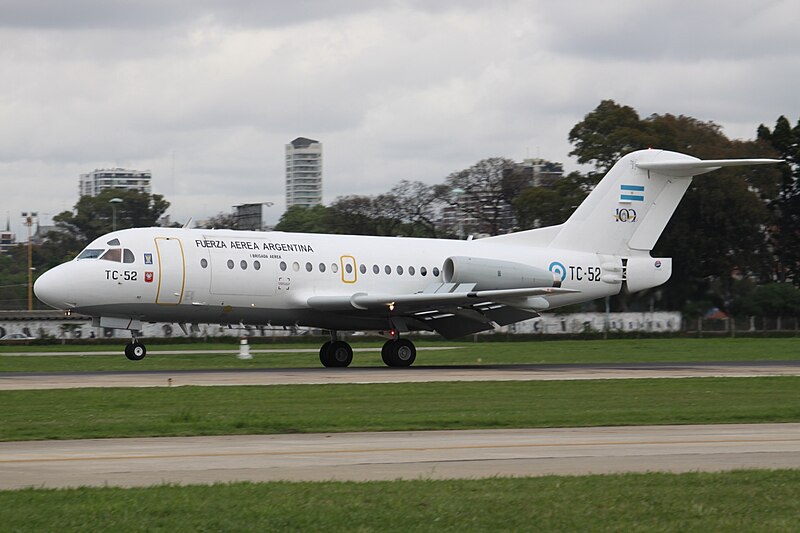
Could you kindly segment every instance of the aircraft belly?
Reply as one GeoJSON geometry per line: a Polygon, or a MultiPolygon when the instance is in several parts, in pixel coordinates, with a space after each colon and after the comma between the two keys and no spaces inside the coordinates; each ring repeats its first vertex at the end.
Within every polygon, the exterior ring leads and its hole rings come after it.
{"type": "Polygon", "coordinates": [[[113,305],[76,308],[76,313],[92,316],[134,318],[143,322],[192,323],[234,325],[242,323],[248,325],[300,326],[328,329],[353,330],[380,330],[387,329],[391,326],[386,318],[366,315],[361,316],[342,314],[333,314],[307,309],[289,309],[218,306],[180,306],[168,307],[149,304],[136,304],[132,305],[113,305]]]}

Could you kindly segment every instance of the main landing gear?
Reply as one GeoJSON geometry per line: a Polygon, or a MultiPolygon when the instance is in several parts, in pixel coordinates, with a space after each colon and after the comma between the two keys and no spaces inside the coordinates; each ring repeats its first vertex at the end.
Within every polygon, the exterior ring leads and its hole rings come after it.
{"type": "Polygon", "coordinates": [[[407,367],[412,365],[416,357],[416,349],[412,341],[405,339],[397,338],[388,340],[383,346],[381,352],[383,362],[390,367],[407,367]]]}
{"type": "Polygon", "coordinates": [[[132,332],[132,341],[125,346],[125,354],[128,359],[132,361],[138,361],[143,359],[146,355],[146,348],[144,344],[139,342],[136,336],[132,332]]]}
{"type": "MultiPolygon", "coordinates": [[[[416,357],[416,349],[412,341],[405,339],[395,338],[387,341],[383,346],[381,352],[383,362],[390,367],[407,367],[412,365],[416,357]]],[[[323,344],[319,353],[320,361],[324,367],[346,367],[350,365],[353,359],[353,351],[349,343],[337,339],[336,332],[331,330],[331,340],[323,344]]]]}
{"type": "Polygon", "coordinates": [[[326,367],[347,367],[352,362],[353,356],[353,351],[351,346],[346,341],[337,340],[335,332],[331,332],[332,340],[323,344],[319,351],[320,362],[326,367]]]}

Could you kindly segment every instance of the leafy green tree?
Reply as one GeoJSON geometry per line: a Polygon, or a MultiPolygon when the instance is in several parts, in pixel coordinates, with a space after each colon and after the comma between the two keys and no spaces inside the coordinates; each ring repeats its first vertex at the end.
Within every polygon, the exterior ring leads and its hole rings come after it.
{"type": "Polygon", "coordinates": [[[322,205],[316,205],[312,207],[293,206],[286,210],[281,217],[274,229],[277,231],[296,232],[315,233],[334,233],[331,229],[330,219],[331,215],[328,208],[322,205]]]}
{"type": "Polygon", "coordinates": [[[576,147],[568,154],[576,157],[580,164],[593,164],[599,173],[603,174],[609,170],[618,159],[629,152],[651,146],[654,139],[650,135],[645,124],[633,108],[620,105],[612,100],[603,100],[594,110],[585,116],[583,120],[575,125],[570,132],[568,139],[576,147]]]}
{"type": "Polygon", "coordinates": [[[519,227],[524,229],[561,224],[566,221],[572,213],[588,194],[589,186],[588,180],[578,172],[574,172],[556,181],[553,187],[529,187],[525,189],[514,199],[512,203],[519,227]]]}
{"type": "Polygon", "coordinates": [[[778,281],[790,281],[800,286],[800,119],[793,129],[785,116],[781,116],[777,120],[773,131],[762,124],[757,130],[758,139],[775,149],[787,164],[778,166],[781,175],[779,192],[770,204],[774,220],[769,229],[770,245],[776,260],[774,276],[778,281]]]}
{"type": "Polygon", "coordinates": [[[116,229],[154,226],[171,204],[160,195],[128,190],[105,189],[96,196],[81,196],[72,211],[66,211],[54,216],[55,225],[67,235],[85,243],[111,231],[116,218],[116,229]],[[117,197],[123,202],[113,203],[109,201],[117,197]],[[116,217],[113,216],[116,209],[116,217]]]}

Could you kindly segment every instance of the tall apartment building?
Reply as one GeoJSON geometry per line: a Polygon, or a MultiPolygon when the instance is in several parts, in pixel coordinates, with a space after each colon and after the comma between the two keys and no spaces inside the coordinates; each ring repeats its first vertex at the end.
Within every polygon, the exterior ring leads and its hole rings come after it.
{"type": "Polygon", "coordinates": [[[286,208],[297,206],[311,207],[322,203],[322,144],[318,141],[302,137],[298,137],[286,145],[286,208]]]}
{"type": "Polygon", "coordinates": [[[81,196],[96,196],[101,191],[105,189],[113,189],[134,190],[145,193],[151,194],[151,184],[152,176],[150,171],[141,171],[118,168],[110,169],[97,169],[92,172],[80,175],[80,182],[79,187],[81,196]]]}

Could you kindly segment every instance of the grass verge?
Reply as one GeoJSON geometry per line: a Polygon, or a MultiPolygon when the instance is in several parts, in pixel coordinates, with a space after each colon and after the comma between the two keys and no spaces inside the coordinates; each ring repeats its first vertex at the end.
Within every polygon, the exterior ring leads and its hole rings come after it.
{"type": "Polygon", "coordinates": [[[285,530],[310,531],[554,531],[796,531],[800,507],[800,470],[679,474],[630,474],[574,477],[498,478],[483,480],[287,483],[240,483],[205,486],[165,486],[132,489],[88,488],[59,490],[33,489],[0,492],[0,512],[4,529],[11,531],[169,531],[262,531],[285,530]]]}
{"type": "MultiPolygon", "coordinates": [[[[736,339],[675,339],[644,339],[568,341],[489,342],[485,343],[418,341],[418,347],[458,346],[455,350],[419,351],[416,365],[596,363],[625,362],[682,362],[796,360],[800,357],[800,338],[736,339]]],[[[239,345],[211,344],[152,345],[150,354],[142,361],[132,362],[123,357],[121,344],[116,355],[92,355],[98,351],[115,351],[111,346],[60,346],[0,347],[0,372],[122,371],[135,370],[312,367],[320,366],[317,353],[319,345],[294,343],[285,345],[255,344],[251,348],[287,350],[279,353],[255,354],[252,360],[239,360],[232,354],[190,354],[168,355],[153,353],[162,350],[236,350],[239,345]],[[2,356],[14,351],[57,352],[75,352],[75,355],[44,356],[2,356]],[[310,353],[291,353],[299,347],[315,351],[310,353]]],[[[380,342],[353,343],[354,348],[371,348],[370,352],[356,352],[353,366],[383,366],[380,356],[380,342]]]]}
{"type": "Polygon", "coordinates": [[[363,385],[314,385],[95,389],[0,391],[0,440],[68,439],[147,436],[168,436],[409,430],[593,426],[620,425],[787,422],[800,420],[800,377],[769,377],[761,378],[719,378],[514,382],[410,383],[363,385]]]}

